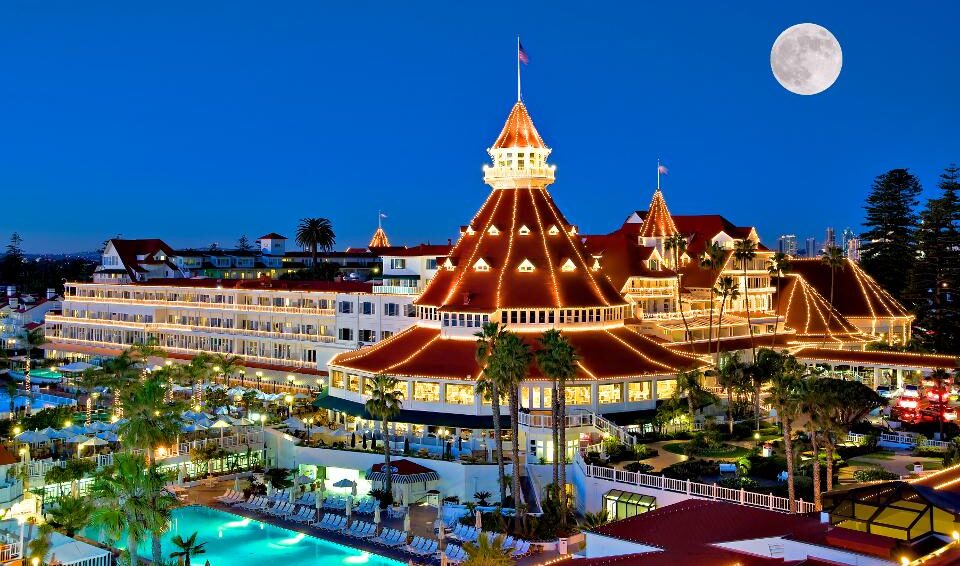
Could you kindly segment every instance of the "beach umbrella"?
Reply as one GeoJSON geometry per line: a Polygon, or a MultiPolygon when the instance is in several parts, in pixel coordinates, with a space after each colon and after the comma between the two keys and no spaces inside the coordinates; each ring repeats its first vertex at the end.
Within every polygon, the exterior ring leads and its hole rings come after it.
{"type": "Polygon", "coordinates": [[[100,432],[94,436],[108,442],[119,442],[119,437],[115,433],[108,431],[100,432]]]}
{"type": "Polygon", "coordinates": [[[481,512],[478,508],[475,513],[475,527],[478,531],[482,530],[482,517],[481,512]]]}
{"type": "Polygon", "coordinates": [[[347,522],[349,524],[351,519],[353,503],[353,497],[351,496],[347,498],[346,504],[345,511],[347,522]]]}
{"type": "Polygon", "coordinates": [[[411,530],[411,522],[410,511],[408,507],[404,517],[403,528],[408,537],[409,537],[411,530]]]}
{"type": "Polygon", "coordinates": [[[222,442],[224,434],[224,429],[228,428],[232,428],[233,425],[228,421],[222,418],[211,424],[209,428],[220,429],[220,436],[222,442]]]}
{"type": "Polygon", "coordinates": [[[380,506],[378,503],[375,507],[373,519],[374,524],[379,525],[381,522],[381,511],[380,506]]]}

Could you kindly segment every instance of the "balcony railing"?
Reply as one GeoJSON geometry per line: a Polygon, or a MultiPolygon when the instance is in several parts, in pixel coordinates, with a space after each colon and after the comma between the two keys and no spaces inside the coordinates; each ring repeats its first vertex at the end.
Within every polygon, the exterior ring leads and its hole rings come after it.
{"type": "Polygon", "coordinates": [[[642,287],[629,287],[626,291],[627,294],[636,295],[646,297],[673,297],[676,293],[674,288],[670,287],[660,287],[656,288],[642,287]]]}
{"type": "Polygon", "coordinates": [[[394,294],[417,295],[422,291],[422,287],[416,287],[392,285],[373,285],[373,292],[376,294],[394,294]]]}
{"type": "Polygon", "coordinates": [[[197,308],[215,310],[224,310],[244,312],[256,312],[302,314],[308,314],[320,316],[335,316],[335,308],[324,309],[320,308],[243,304],[231,303],[216,303],[196,301],[139,299],[81,296],[74,295],[64,299],[64,303],[75,302],[105,304],[124,304],[144,306],[171,307],[197,308]]]}
{"type": "Polygon", "coordinates": [[[59,315],[47,315],[46,320],[50,322],[55,322],[80,325],[115,327],[121,327],[148,332],[162,330],[176,332],[202,332],[212,334],[224,334],[238,336],[250,336],[327,343],[332,343],[337,339],[333,336],[301,333],[266,331],[238,328],[217,327],[185,324],[157,323],[148,323],[99,319],[92,319],[59,315]]]}
{"type": "Polygon", "coordinates": [[[520,169],[503,166],[484,166],[484,181],[512,178],[514,179],[529,178],[534,178],[547,179],[551,181],[555,179],[555,166],[549,166],[529,167],[520,169]]]}

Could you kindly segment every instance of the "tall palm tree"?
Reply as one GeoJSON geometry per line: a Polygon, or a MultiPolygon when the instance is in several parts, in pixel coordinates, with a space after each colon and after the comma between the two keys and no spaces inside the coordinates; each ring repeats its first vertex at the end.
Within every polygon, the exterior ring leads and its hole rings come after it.
{"type": "Polygon", "coordinates": [[[801,392],[800,403],[801,414],[806,415],[808,419],[804,427],[809,439],[812,453],[812,466],[814,501],[815,510],[820,511],[822,500],[822,486],[820,458],[820,451],[823,441],[823,433],[828,415],[827,405],[831,400],[826,394],[825,388],[820,385],[821,379],[814,376],[809,376],[803,381],[804,385],[801,392]]]}
{"type": "Polygon", "coordinates": [[[325,218],[315,217],[301,219],[296,231],[296,240],[297,244],[310,251],[312,256],[312,265],[313,269],[317,269],[318,265],[317,261],[318,251],[321,250],[327,251],[333,248],[335,241],[335,234],[330,221],[325,218]]]}
{"type": "Polygon", "coordinates": [[[685,341],[692,341],[692,336],[683,309],[682,301],[680,266],[681,257],[686,251],[687,245],[687,241],[681,234],[677,233],[667,238],[664,243],[665,250],[672,253],[673,259],[673,267],[676,276],[677,290],[677,303],[685,331],[685,341]]]}
{"type": "Polygon", "coordinates": [[[10,418],[15,420],[16,406],[15,402],[18,392],[17,383],[11,379],[4,382],[6,391],[8,397],[10,418]]]}
{"type": "Polygon", "coordinates": [[[756,353],[749,301],[749,285],[747,273],[750,262],[755,258],[757,247],[755,242],[746,238],[735,242],[733,255],[736,262],[738,262],[742,270],[743,276],[743,285],[744,303],[746,311],[751,347],[752,358],[756,360],[756,353]]]}
{"type": "Polygon", "coordinates": [[[483,325],[479,331],[475,333],[476,341],[475,358],[482,371],[478,380],[477,389],[478,394],[489,397],[491,404],[495,445],[495,456],[498,466],[501,505],[505,503],[506,499],[505,470],[503,459],[503,447],[500,417],[500,403],[501,395],[499,387],[499,379],[495,374],[497,369],[491,365],[492,354],[499,340],[506,331],[496,322],[488,322],[483,325]]]}
{"type": "MultiPolygon", "coordinates": [[[[791,271],[792,267],[790,256],[782,252],[776,252],[769,260],[767,266],[767,271],[771,278],[776,279],[776,289],[777,299],[775,307],[775,315],[779,317],[781,301],[781,283],[784,276],[791,271]]],[[[779,324],[775,324],[773,338],[771,343],[771,347],[775,347],[776,338],[779,324]]]]}
{"type": "MultiPolygon", "coordinates": [[[[721,245],[716,242],[712,242],[706,246],[698,264],[700,269],[714,273],[721,269],[725,259],[726,254],[721,245]]],[[[709,302],[708,339],[708,356],[711,352],[712,340],[713,314],[713,302],[716,295],[713,288],[711,288],[709,302]]]]}
{"type": "Polygon", "coordinates": [[[758,354],[762,362],[771,369],[771,378],[770,397],[771,403],[776,409],[781,426],[785,452],[787,459],[787,477],[788,497],[790,512],[795,510],[796,495],[794,478],[795,472],[793,453],[793,421],[799,416],[802,391],[805,375],[806,366],[798,361],[792,355],[763,349],[758,354]]]}
{"type": "Polygon", "coordinates": [[[721,298],[721,302],[718,321],[717,324],[718,328],[717,335],[717,345],[715,363],[719,365],[720,352],[721,348],[720,333],[722,326],[722,319],[727,303],[736,300],[739,296],[739,289],[733,278],[729,276],[723,276],[718,281],[713,293],[721,298]]]}
{"type": "Polygon", "coordinates": [[[214,367],[220,369],[215,373],[217,373],[225,378],[229,388],[229,380],[231,376],[241,370],[244,366],[244,362],[241,357],[233,355],[218,353],[213,358],[212,362],[214,367]]]}
{"type": "Polygon", "coordinates": [[[824,417],[822,421],[824,432],[824,446],[826,453],[826,492],[833,489],[833,456],[839,439],[844,439],[853,427],[867,417],[870,412],[886,404],[886,400],[870,387],[858,381],[850,380],[823,379],[818,381],[826,401],[823,405],[824,417]]]}
{"type": "Polygon", "coordinates": [[[512,566],[515,562],[510,551],[504,548],[505,536],[501,534],[494,537],[482,536],[474,543],[467,543],[463,545],[463,549],[466,553],[467,557],[463,564],[465,566],[512,566]]]}
{"type": "Polygon", "coordinates": [[[565,387],[566,381],[575,376],[579,358],[573,346],[559,330],[552,329],[544,332],[539,341],[541,347],[536,353],[537,364],[542,374],[554,382],[553,401],[553,413],[554,455],[553,460],[554,486],[558,491],[561,508],[561,529],[565,529],[567,520],[566,463],[566,437],[565,416],[566,412],[565,387]]]}
{"type": "Polygon", "coordinates": [[[528,373],[533,356],[528,345],[518,334],[507,331],[498,339],[493,351],[491,363],[496,369],[495,375],[499,380],[498,386],[501,391],[507,391],[511,423],[513,475],[513,486],[511,490],[515,511],[515,531],[519,532],[525,518],[523,508],[520,504],[520,476],[519,397],[518,391],[521,383],[528,373]]]}
{"type": "MultiPolygon", "coordinates": [[[[384,492],[392,495],[392,481],[390,461],[389,426],[389,420],[401,414],[403,393],[398,390],[399,381],[395,378],[382,374],[378,374],[372,380],[372,389],[370,393],[370,398],[365,405],[365,409],[370,415],[380,419],[382,426],[381,432],[383,440],[384,466],[386,477],[384,484],[384,492]]],[[[380,505],[385,508],[386,499],[380,505]]]]}
{"type": "Polygon", "coordinates": [[[205,554],[205,548],[206,542],[200,543],[195,542],[199,533],[195,532],[185,540],[180,535],[176,535],[172,540],[173,544],[181,550],[169,553],[169,558],[174,558],[183,559],[184,566],[191,566],[191,557],[205,554]]]}
{"type": "Polygon", "coordinates": [[[744,365],[740,358],[739,352],[724,352],[715,369],[718,383],[726,392],[727,396],[727,412],[728,430],[732,435],[733,429],[733,394],[741,387],[744,376],[744,365]]]}
{"type": "Polygon", "coordinates": [[[146,461],[142,456],[120,452],[115,457],[113,466],[104,470],[94,481],[90,490],[90,499],[96,503],[91,518],[91,524],[102,528],[111,539],[118,540],[126,530],[126,543],[131,566],[138,566],[137,546],[147,533],[158,528],[165,519],[163,509],[169,510],[177,501],[170,495],[161,491],[167,478],[154,467],[147,466],[146,461]]]}
{"type": "Polygon", "coordinates": [[[824,333],[823,340],[820,348],[825,348],[826,338],[829,332],[829,324],[832,323],[834,314],[834,290],[835,274],[837,270],[843,270],[845,265],[845,260],[842,250],[836,246],[831,245],[826,247],[821,257],[821,262],[829,267],[831,276],[830,281],[830,291],[829,302],[831,307],[828,324],[828,327],[824,333]]]}
{"type": "Polygon", "coordinates": [[[68,537],[72,537],[89,523],[93,510],[93,504],[86,497],[69,496],[58,498],[56,507],[52,508],[49,512],[48,518],[50,523],[59,529],[63,530],[68,537]]]}

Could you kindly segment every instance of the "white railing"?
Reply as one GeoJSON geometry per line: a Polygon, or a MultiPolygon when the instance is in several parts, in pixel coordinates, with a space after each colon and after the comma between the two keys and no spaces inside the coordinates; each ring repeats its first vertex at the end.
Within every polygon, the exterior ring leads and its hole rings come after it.
{"type": "Polygon", "coordinates": [[[0,562],[4,562],[4,563],[22,558],[22,553],[21,546],[19,541],[12,542],[0,545],[0,562]]]}
{"type": "Polygon", "coordinates": [[[331,335],[255,330],[251,329],[207,326],[186,324],[166,323],[153,323],[72,317],[60,315],[47,315],[46,321],[79,326],[100,326],[114,328],[126,328],[145,332],[156,331],[199,333],[219,335],[225,335],[260,337],[328,343],[333,342],[337,339],[331,335]]]}
{"type": "Polygon", "coordinates": [[[746,491],[747,490],[721,487],[714,484],[707,484],[685,480],[681,480],[660,476],[585,464],[579,452],[574,455],[575,463],[585,476],[641,487],[684,494],[705,499],[725,501],[746,506],[762,508],[782,512],[810,513],[815,511],[815,505],[802,500],[796,501],[796,508],[791,511],[788,498],[746,491]]]}
{"type": "Polygon", "coordinates": [[[393,285],[374,285],[372,288],[374,294],[393,294],[416,295],[422,291],[422,287],[416,287],[393,285]]]}
{"type": "MultiPolygon", "coordinates": [[[[171,300],[141,299],[133,299],[109,297],[74,296],[65,297],[65,302],[104,303],[128,304],[135,305],[165,307],[176,307],[239,311],[244,312],[259,312],[315,315],[320,316],[332,317],[336,315],[335,309],[331,308],[323,309],[319,308],[297,307],[229,303],[171,300]]],[[[329,295],[335,295],[331,291],[329,295]]]]}
{"type": "Polygon", "coordinates": [[[483,170],[485,182],[491,180],[502,178],[538,178],[555,179],[555,166],[549,166],[530,167],[520,168],[514,168],[507,166],[484,166],[483,170]]]}
{"type": "MultiPolygon", "coordinates": [[[[623,443],[632,446],[636,443],[635,439],[628,431],[605,418],[590,412],[578,412],[565,416],[564,422],[565,428],[592,426],[604,433],[617,437],[623,443]]],[[[530,428],[554,428],[554,420],[552,415],[520,413],[518,421],[520,425],[530,428]]]]}
{"type": "Polygon", "coordinates": [[[636,295],[644,297],[670,297],[675,296],[676,292],[674,287],[628,287],[625,292],[632,295],[636,295]]]}

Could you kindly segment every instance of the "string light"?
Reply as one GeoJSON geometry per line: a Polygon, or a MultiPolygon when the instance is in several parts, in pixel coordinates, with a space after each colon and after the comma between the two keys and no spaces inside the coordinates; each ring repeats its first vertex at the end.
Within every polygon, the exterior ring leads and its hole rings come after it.
{"type": "MultiPolygon", "coordinates": [[[[546,238],[542,236],[543,232],[543,225],[533,192],[529,191],[531,206],[534,212],[538,227],[541,241],[551,280],[551,288],[554,299],[554,303],[558,307],[562,306],[561,296],[554,269],[552,260],[550,255],[546,238]]],[[[557,226],[552,226],[550,230],[554,230],[557,226]]]]}
{"type": "MultiPolygon", "coordinates": [[[[514,233],[516,226],[517,210],[519,189],[513,189],[513,200],[511,212],[511,222],[506,257],[504,265],[509,265],[513,247],[514,237],[514,233]]],[[[503,280],[506,269],[501,269],[499,273],[494,302],[495,308],[499,309],[501,304],[501,292],[503,280]]]]}

